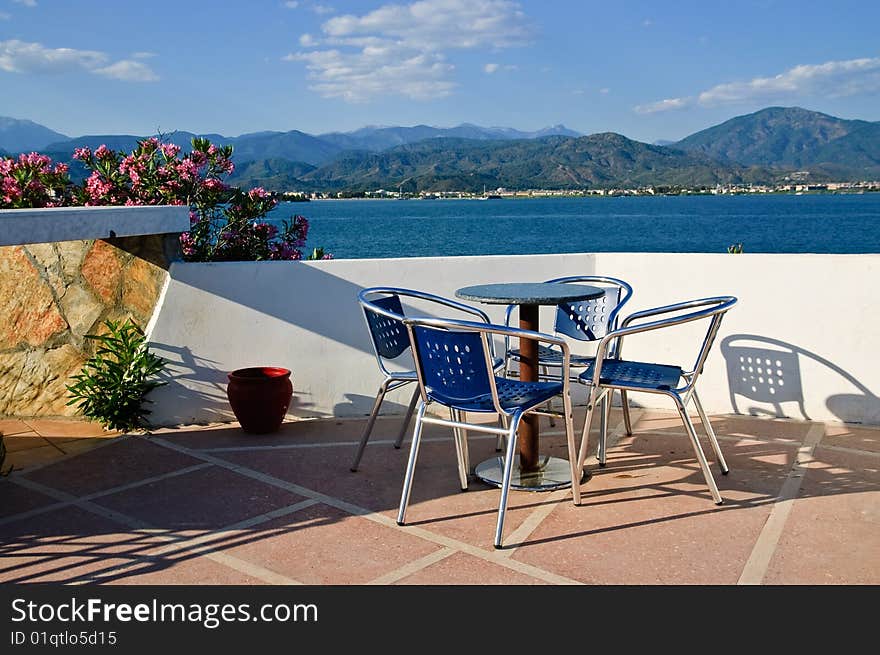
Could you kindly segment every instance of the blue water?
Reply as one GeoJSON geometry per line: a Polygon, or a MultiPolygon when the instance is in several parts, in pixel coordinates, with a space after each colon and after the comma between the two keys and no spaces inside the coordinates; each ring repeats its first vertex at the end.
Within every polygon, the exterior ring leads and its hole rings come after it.
{"type": "Polygon", "coordinates": [[[324,200],[305,203],[281,203],[270,218],[279,221],[298,212],[312,222],[307,247],[322,246],[337,258],[386,258],[390,257],[581,252],[725,252],[729,244],[742,243],[745,253],[880,253],[880,192],[857,195],[684,196],[474,200],[324,200]]]}

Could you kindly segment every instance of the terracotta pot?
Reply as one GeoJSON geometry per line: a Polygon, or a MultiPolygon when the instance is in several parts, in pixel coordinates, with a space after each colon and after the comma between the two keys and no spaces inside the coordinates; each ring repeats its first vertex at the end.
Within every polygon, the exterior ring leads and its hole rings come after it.
{"type": "Polygon", "coordinates": [[[275,432],[280,428],[292,397],[292,383],[290,379],[291,371],[285,368],[273,367],[250,367],[236,370],[228,374],[229,383],[227,387],[227,395],[232,409],[244,432],[255,434],[275,432]]]}

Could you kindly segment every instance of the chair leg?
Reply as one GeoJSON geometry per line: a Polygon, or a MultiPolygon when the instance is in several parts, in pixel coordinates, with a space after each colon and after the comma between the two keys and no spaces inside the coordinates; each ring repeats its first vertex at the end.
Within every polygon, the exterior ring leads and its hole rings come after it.
{"type": "Polygon", "coordinates": [[[610,417],[610,401],[611,391],[603,396],[600,405],[600,432],[597,447],[597,457],[600,467],[606,467],[606,457],[607,437],[608,425],[610,417]]]}
{"type": "MultiPolygon", "coordinates": [[[[543,365],[541,368],[544,379],[548,378],[549,374],[548,367],[543,365]]],[[[550,427],[555,427],[556,424],[554,416],[548,416],[550,427]]],[[[546,407],[547,411],[552,411],[552,398],[547,400],[546,407]]]]}
{"type": "Polygon", "coordinates": [[[715,504],[719,505],[724,502],[720,494],[700,443],[695,429],[686,409],[680,398],[675,397],[677,408],[690,438],[698,461],[715,504]]]}
{"type": "MultiPolygon", "coordinates": [[[[504,434],[499,434],[496,441],[496,452],[500,452],[504,451],[506,447],[505,438],[504,434]]],[[[500,427],[508,428],[508,420],[506,416],[500,413],[498,422],[500,427]]]]}
{"type": "Polygon", "coordinates": [[[621,398],[621,402],[624,420],[625,430],[627,436],[632,436],[632,426],[627,392],[623,390],[620,391],[621,398]]]}
{"type": "MultiPolygon", "coordinates": [[[[453,431],[456,454],[458,472],[460,480],[460,486],[462,491],[468,490],[468,471],[466,434],[464,430],[454,426],[453,431]]],[[[451,420],[461,422],[462,417],[459,411],[450,408],[451,420]]]]}
{"type": "Polygon", "coordinates": [[[394,449],[400,449],[412,417],[415,407],[420,395],[420,391],[417,384],[416,387],[411,398],[406,414],[398,435],[394,444],[394,449]]]}
{"type": "Polygon", "coordinates": [[[587,453],[588,443],[590,428],[596,402],[596,395],[592,390],[588,401],[587,409],[578,457],[578,465],[577,469],[581,476],[582,476],[587,453]]]}
{"type": "Polygon", "coordinates": [[[702,423],[715,453],[718,464],[723,475],[727,475],[730,471],[722,453],[714,430],[706,414],[695,389],[693,395],[694,402],[702,423]]]}
{"type": "Polygon", "coordinates": [[[388,378],[380,385],[370,416],[361,437],[359,445],[350,469],[352,472],[356,472],[363,454],[366,445],[368,441],[382,403],[386,394],[388,386],[392,379],[388,378]]]}
{"type": "Polygon", "coordinates": [[[516,456],[517,430],[522,416],[522,412],[516,412],[511,418],[510,423],[510,427],[507,434],[507,445],[501,489],[501,496],[494,543],[495,549],[500,549],[502,545],[503,526],[506,513],[509,488],[512,475],[513,463],[516,456]]]}
{"type": "Polygon", "coordinates": [[[411,490],[421,437],[423,424],[422,420],[424,416],[427,405],[420,399],[408,461],[401,498],[397,520],[397,524],[401,526],[405,524],[405,517],[411,490]]]}
{"type": "Polygon", "coordinates": [[[580,483],[582,475],[581,471],[577,468],[577,454],[575,442],[573,423],[573,414],[570,396],[566,393],[563,398],[564,415],[568,453],[571,471],[572,481],[573,505],[579,505],[581,501],[581,494],[580,483]]]}

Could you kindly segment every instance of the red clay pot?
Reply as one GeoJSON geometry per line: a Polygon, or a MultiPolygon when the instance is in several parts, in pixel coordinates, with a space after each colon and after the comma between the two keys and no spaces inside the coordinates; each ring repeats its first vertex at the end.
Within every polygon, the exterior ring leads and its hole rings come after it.
{"type": "Polygon", "coordinates": [[[227,395],[232,409],[244,432],[254,434],[261,434],[275,432],[280,428],[292,398],[292,383],[290,379],[291,371],[285,368],[271,367],[250,367],[236,370],[228,374],[229,383],[227,387],[227,395]]]}

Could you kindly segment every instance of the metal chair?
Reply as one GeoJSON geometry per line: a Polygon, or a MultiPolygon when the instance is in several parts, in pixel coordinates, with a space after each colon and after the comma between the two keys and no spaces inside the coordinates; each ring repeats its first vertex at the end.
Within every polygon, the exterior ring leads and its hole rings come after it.
{"type": "MultiPolygon", "coordinates": [[[[632,288],[627,282],[613,277],[592,275],[582,275],[556,278],[546,281],[552,283],[587,284],[605,289],[605,295],[599,298],[558,305],[555,317],[554,334],[564,336],[578,341],[594,343],[618,326],[618,314],[632,296],[632,288]]],[[[556,368],[560,365],[561,355],[559,349],[548,346],[539,346],[538,362],[543,374],[547,376],[549,368],[556,368]]],[[[572,353],[571,358],[572,380],[576,381],[579,373],[576,369],[583,369],[594,361],[593,355],[580,355],[572,353]]],[[[510,361],[520,362],[521,356],[518,349],[509,347],[509,339],[505,339],[505,378],[510,374],[510,361]]],[[[626,391],[620,391],[626,433],[632,435],[630,415],[626,391]]],[[[607,409],[603,398],[603,405],[601,431],[607,431],[607,420],[610,398],[607,409]]],[[[505,313],[505,325],[510,325],[513,311],[516,305],[509,305],[505,313]]],[[[608,357],[614,358],[613,345],[608,357]]]]}
{"type": "MultiPolygon", "coordinates": [[[[516,436],[522,417],[529,413],[548,413],[540,407],[550,398],[562,394],[566,429],[572,474],[575,470],[576,456],[569,388],[569,347],[561,337],[503,326],[455,320],[408,318],[403,320],[408,329],[413,348],[420,393],[417,415],[397,520],[399,525],[404,525],[424,423],[453,427],[461,490],[467,490],[469,463],[466,430],[507,436],[507,445],[501,487],[501,494],[494,546],[501,549],[504,522],[517,440],[516,436]],[[493,361],[492,341],[494,336],[524,337],[558,346],[562,355],[559,381],[525,382],[497,376],[493,361]],[[496,413],[505,419],[506,427],[481,423],[468,423],[461,418],[465,412],[496,413]],[[449,407],[452,419],[425,415],[431,403],[449,407]]],[[[573,484],[575,504],[581,502],[579,485],[573,484]]]]}
{"type": "MultiPolygon", "coordinates": [[[[400,297],[408,297],[436,304],[446,309],[451,309],[471,315],[487,324],[491,321],[481,310],[453,300],[419,291],[392,287],[370,287],[362,290],[358,295],[358,301],[363,310],[379,368],[385,377],[378,390],[371,413],[363,432],[350,470],[356,472],[385,396],[389,392],[418,380],[415,370],[389,370],[387,363],[398,359],[410,350],[410,340],[402,321],[405,317],[400,297]]],[[[417,387],[413,393],[402,425],[394,443],[394,448],[400,448],[412,416],[419,393],[417,387]]],[[[503,362],[496,357],[497,366],[503,362]]]]}
{"type": "MultiPolygon", "coordinates": [[[[618,329],[608,332],[599,342],[595,359],[579,377],[579,381],[591,387],[578,458],[578,471],[582,472],[587,451],[589,430],[596,404],[607,394],[615,390],[662,394],[672,398],[688,433],[703,474],[715,503],[719,505],[723,502],[686,407],[692,398],[716,457],[722,474],[726,475],[729,471],[714,432],[696,392],[696,383],[702,371],[723,317],[738,302],[734,296],[723,296],[693,300],[637,312],[627,317],[618,329]],[[708,320],[709,325],[692,370],[685,370],[678,366],[631,361],[621,359],[624,337],[679,325],[700,320],[708,320]],[[634,322],[666,314],[674,314],[667,318],[634,325],[634,322]],[[613,345],[616,358],[605,358],[613,345]]],[[[601,467],[606,465],[606,434],[600,433],[597,449],[597,458],[601,467]]]]}

